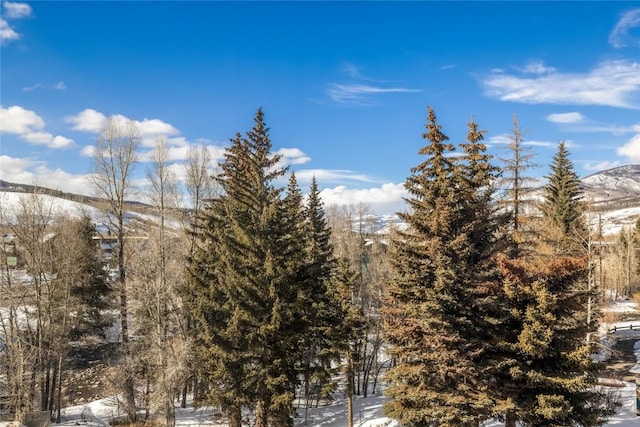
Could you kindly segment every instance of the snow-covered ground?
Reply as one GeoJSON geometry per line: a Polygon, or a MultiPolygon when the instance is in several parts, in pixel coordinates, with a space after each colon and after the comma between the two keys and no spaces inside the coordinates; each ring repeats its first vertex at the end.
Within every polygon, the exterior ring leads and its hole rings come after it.
{"type": "MultiPolygon", "coordinates": [[[[113,398],[107,398],[63,409],[61,427],[87,426],[108,426],[109,420],[122,414],[113,398]]],[[[332,404],[309,409],[306,415],[307,423],[305,424],[304,412],[301,408],[295,421],[295,426],[338,427],[347,427],[346,415],[348,410],[345,399],[339,399],[332,404]]],[[[398,423],[382,414],[382,407],[386,399],[384,396],[376,395],[365,398],[360,397],[354,398],[354,425],[358,427],[399,427],[398,423]]],[[[608,420],[604,427],[640,427],[640,417],[636,415],[636,384],[629,382],[619,382],[619,387],[604,387],[609,391],[618,395],[621,403],[616,414],[608,420]]],[[[226,425],[223,419],[215,408],[208,407],[197,409],[190,407],[184,409],[176,408],[176,426],[183,427],[222,427],[226,425]]],[[[640,322],[627,321],[610,323],[602,326],[603,332],[615,325],[620,329],[603,342],[607,343],[616,338],[637,338],[635,354],[640,367],[640,330],[623,329],[632,324],[640,324],[640,322]]],[[[611,305],[606,311],[629,314],[638,311],[635,303],[630,301],[620,301],[611,305]]],[[[483,427],[499,427],[505,424],[496,420],[483,423],[483,427]]],[[[0,423],[0,427],[7,427],[7,423],[0,423]]]]}

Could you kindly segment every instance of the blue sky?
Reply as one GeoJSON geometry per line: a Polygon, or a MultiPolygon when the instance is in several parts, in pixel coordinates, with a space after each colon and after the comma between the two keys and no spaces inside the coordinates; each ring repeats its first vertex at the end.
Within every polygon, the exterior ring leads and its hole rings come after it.
{"type": "MultiPolygon", "coordinates": [[[[156,136],[166,136],[178,178],[189,146],[205,144],[217,159],[233,134],[250,130],[255,111],[262,106],[275,150],[282,153],[305,191],[311,176],[316,175],[326,204],[366,203],[378,214],[402,210],[403,183],[411,168],[418,163],[427,106],[433,106],[443,129],[453,143],[463,142],[471,116],[488,132],[485,139],[494,155],[507,156],[504,146],[515,113],[540,166],[530,174],[543,177],[559,140],[567,141],[578,175],[583,176],[618,165],[640,163],[640,2],[251,2],[1,2],[0,180],[34,183],[86,194],[92,192],[85,176],[91,171],[91,148],[106,116],[121,115],[138,121],[142,139],[141,159],[148,158],[156,136]]],[[[149,164],[141,162],[136,170],[141,183],[149,164]]]]}

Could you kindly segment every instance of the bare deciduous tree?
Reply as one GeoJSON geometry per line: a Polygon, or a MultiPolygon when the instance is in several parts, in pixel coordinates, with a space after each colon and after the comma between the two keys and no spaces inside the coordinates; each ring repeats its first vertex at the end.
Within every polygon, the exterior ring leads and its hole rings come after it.
{"type": "MultiPolygon", "coordinates": [[[[97,139],[94,152],[94,170],[90,177],[91,182],[98,196],[104,199],[108,205],[108,220],[115,234],[117,242],[117,251],[115,255],[118,272],[117,286],[119,291],[120,307],[121,339],[126,357],[128,353],[129,336],[126,270],[126,253],[125,201],[131,194],[133,189],[132,178],[132,173],[138,159],[136,151],[140,143],[139,132],[135,120],[124,120],[117,117],[110,117],[106,122],[97,139]]],[[[135,408],[135,381],[133,372],[125,372],[124,390],[125,408],[129,420],[135,420],[137,416],[135,408]]],[[[125,363],[125,367],[130,365],[125,363]]]]}

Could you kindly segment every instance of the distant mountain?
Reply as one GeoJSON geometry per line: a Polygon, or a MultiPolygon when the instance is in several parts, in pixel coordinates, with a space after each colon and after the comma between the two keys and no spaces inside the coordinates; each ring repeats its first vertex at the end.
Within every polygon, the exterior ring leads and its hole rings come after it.
{"type": "Polygon", "coordinates": [[[583,188],[585,192],[592,197],[594,201],[601,202],[614,202],[620,199],[630,199],[640,198],[640,165],[627,165],[614,168],[594,174],[588,176],[582,179],[583,188]]]}
{"type": "MultiPolygon", "coordinates": [[[[633,226],[640,216],[640,165],[626,165],[599,172],[588,176],[581,179],[582,186],[586,201],[590,203],[590,221],[596,221],[601,222],[604,234],[614,234],[619,232],[622,227],[633,226]]],[[[79,195],[32,185],[16,184],[0,180],[0,192],[37,193],[68,200],[95,208],[99,208],[100,199],[93,197],[79,195]]],[[[383,234],[388,234],[391,228],[398,227],[403,228],[407,226],[395,215],[372,216],[362,223],[353,222],[354,229],[362,228],[367,232],[383,234]]],[[[138,216],[151,213],[150,206],[139,202],[128,202],[127,211],[136,212],[138,216]]],[[[533,198],[538,199],[543,195],[537,190],[532,193],[533,198]]]]}
{"type": "MultiPolygon", "coordinates": [[[[58,190],[36,185],[21,184],[8,182],[0,179],[0,192],[33,193],[43,194],[80,203],[95,207],[103,201],[102,199],[96,197],[88,196],[65,192],[58,190]]],[[[127,209],[144,211],[151,207],[148,205],[138,201],[126,201],[127,209]]]]}

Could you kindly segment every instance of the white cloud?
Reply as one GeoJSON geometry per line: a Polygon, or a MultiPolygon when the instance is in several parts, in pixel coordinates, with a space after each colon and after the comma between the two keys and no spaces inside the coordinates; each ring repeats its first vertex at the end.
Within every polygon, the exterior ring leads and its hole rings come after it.
{"type": "Polygon", "coordinates": [[[4,11],[3,18],[0,18],[0,45],[4,45],[11,40],[16,40],[21,38],[21,36],[10,24],[5,18],[10,19],[19,19],[30,15],[32,10],[30,6],[25,3],[21,3],[4,1],[3,4],[4,11]]]}
{"type": "Polygon", "coordinates": [[[549,141],[529,140],[522,141],[525,145],[541,147],[554,147],[558,145],[558,143],[556,142],[549,141]]]}
{"type": "MultiPolygon", "coordinates": [[[[384,183],[380,186],[366,189],[351,189],[343,185],[332,188],[326,188],[320,191],[320,195],[325,206],[336,205],[340,206],[364,204],[370,206],[373,212],[377,214],[393,214],[405,210],[405,203],[402,197],[409,197],[403,184],[384,183]]],[[[318,178],[319,183],[323,181],[318,178]]]]}
{"type": "Polygon", "coordinates": [[[19,106],[12,106],[6,109],[0,106],[0,132],[4,132],[18,134],[22,134],[43,128],[45,124],[43,119],[38,116],[34,111],[27,110],[19,106]]]}
{"type": "Polygon", "coordinates": [[[68,138],[59,135],[55,136],[50,133],[44,131],[45,124],[44,120],[33,111],[25,109],[19,106],[13,106],[6,108],[0,107],[0,132],[5,133],[17,134],[23,140],[31,144],[44,145],[50,148],[59,149],[63,149],[68,148],[74,145],[74,141],[68,138]]]}
{"type": "Polygon", "coordinates": [[[605,161],[601,162],[593,163],[588,162],[583,165],[583,169],[590,171],[598,172],[610,169],[622,165],[621,161],[605,161]]]}
{"type": "Polygon", "coordinates": [[[66,86],[63,81],[58,82],[58,83],[48,86],[41,83],[37,83],[33,85],[23,87],[22,90],[24,92],[28,92],[33,91],[37,89],[45,89],[62,90],[66,90],[66,86]]]}
{"type": "MultiPolygon", "coordinates": [[[[179,130],[169,124],[158,119],[145,119],[141,121],[134,120],[137,126],[142,146],[149,147],[154,147],[156,138],[160,136],[179,135],[179,130]]],[[[78,131],[93,133],[99,133],[102,129],[107,119],[106,115],[93,109],[88,108],[73,116],[67,117],[65,120],[73,125],[72,129],[78,131]]],[[[169,138],[167,142],[171,145],[184,145],[184,138],[179,139],[169,138]]],[[[116,120],[124,122],[130,119],[120,114],[115,114],[110,117],[116,120]]]]}
{"type": "Polygon", "coordinates": [[[5,12],[6,18],[17,19],[25,17],[30,16],[32,12],[32,9],[30,5],[26,3],[14,2],[4,1],[3,5],[5,12]]]}
{"type": "Polygon", "coordinates": [[[604,61],[587,73],[570,73],[552,72],[534,77],[523,77],[506,74],[493,74],[482,81],[487,96],[506,101],[534,104],[544,103],[570,105],[599,105],[616,107],[635,108],[640,108],[640,64],[624,60],[604,61]]]}
{"type": "Polygon", "coordinates": [[[339,182],[349,181],[370,183],[377,182],[364,174],[358,174],[348,170],[338,170],[316,169],[307,169],[294,172],[299,181],[308,182],[314,177],[320,182],[341,183],[339,182]]]}
{"type": "Polygon", "coordinates": [[[80,155],[84,157],[87,157],[92,158],[95,154],[95,146],[93,145],[85,145],[80,151],[80,155]]]}
{"type": "Polygon", "coordinates": [[[75,145],[74,141],[68,138],[58,135],[54,137],[51,133],[39,131],[37,132],[31,132],[21,135],[21,138],[30,143],[34,144],[45,145],[50,148],[61,149],[69,148],[75,145]]]}
{"type": "Polygon", "coordinates": [[[30,86],[26,86],[22,88],[22,91],[25,92],[33,91],[40,88],[44,87],[41,83],[37,83],[35,84],[30,86]]]}
{"type": "Polygon", "coordinates": [[[303,151],[297,148],[281,148],[274,153],[281,156],[280,166],[292,165],[296,165],[308,163],[312,159],[303,152],[303,151]]]}
{"type": "Polygon", "coordinates": [[[136,121],[140,134],[143,137],[149,136],[166,135],[174,135],[179,133],[179,131],[171,125],[162,121],[158,119],[146,119],[146,118],[142,121],[136,121]]]}
{"type": "Polygon", "coordinates": [[[618,154],[627,158],[627,160],[634,162],[640,162],[640,134],[636,134],[626,143],[621,147],[616,150],[618,154]]]}
{"type": "Polygon", "coordinates": [[[573,123],[578,123],[583,121],[585,117],[581,113],[577,112],[571,112],[567,113],[561,113],[551,114],[546,117],[547,120],[554,123],[560,123],[564,124],[573,123]]]}
{"type": "Polygon", "coordinates": [[[527,64],[523,67],[521,69],[522,72],[530,74],[546,74],[555,72],[557,70],[553,67],[546,67],[542,61],[536,60],[537,61],[532,61],[527,64]]]}
{"type": "Polygon", "coordinates": [[[640,27],[640,8],[635,8],[624,13],[618,22],[617,22],[609,36],[609,43],[616,48],[621,48],[627,46],[640,46],[640,36],[631,34],[632,29],[640,27]]]}
{"type": "Polygon", "coordinates": [[[75,116],[69,117],[65,120],[73,125],[72,129],[79,131],[97,133],[102,129],[106,120],[106,116],[98,111],[91,109],[85,109],[75,116]]]}
{"type": "MultiPolygon", "coordinates": [[[[486,140],[487,145],[509,145],[512,141],[512,136],[509,134],[502,134],[500,135],[496,135],[491,137],[486,140]]],[[[530,140],[524,139],[522,142],[524,146],[534,146],[547,147],[556,146],[557,143],[549,141],[530,140]]]]}
{"type": "Polygon", "coordinates": [[[16,40],[20,38],[20,34],[15,31],[9,24],[5,19],[0,18],[0,45],[4,45],[10,40],[16,40]]]}
{"type": "Polygon", "coordinates": [[[50,169],[45,161],[38,161],[28,158],[16,158],[4,155],[0,155],[0,179],[11,182],[32,185],[41,185],[51,188],[74,193],[88,195],[93,193],[86,175],[74,175],[59,169],[50,169]]]}
{"type": "Polygon", "coordinates": [[[421,90],[398,87],[392,87],[388,88],[364,84],[342,84],[332,83],[328,85],[327,94],[330,99],[341,104],[358,105],[368,105],[370,102],[366,95],[372,95],[390,93],[403,93],[418,92],[421,90]]]}

